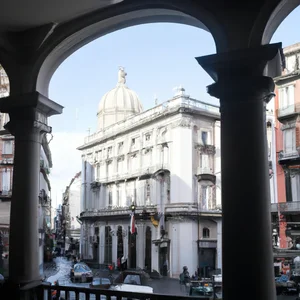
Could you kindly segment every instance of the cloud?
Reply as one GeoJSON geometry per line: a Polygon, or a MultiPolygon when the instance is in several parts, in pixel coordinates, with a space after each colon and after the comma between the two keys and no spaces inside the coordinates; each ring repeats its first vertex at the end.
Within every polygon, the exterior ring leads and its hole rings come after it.
{"type": "Polygon", "coordinates": [[[49,145],[51,152],[53,164],[49,178],[51,185],[51,192],[52,202],[54,207],[61,203],[62,198],[62,194],[65,190],[66,187],[77,172],[81,171],[81,152],[78,150],[76,148],[83,144],[84,138],[86,135],[86,133],[69,132],[53,132],[53,138],[49,145]]]}

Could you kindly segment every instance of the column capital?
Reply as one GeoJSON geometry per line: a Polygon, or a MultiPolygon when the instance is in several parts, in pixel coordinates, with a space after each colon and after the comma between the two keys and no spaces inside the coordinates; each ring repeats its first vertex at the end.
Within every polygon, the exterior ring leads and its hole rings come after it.
{"type": "Polygon", "coordinates": [[[30,128],[42,132],[51,132],[51,127],[48,126],[47,121],[48,117],[57,114],[61,114],[63,109],[62,106],[49,99],[37,92],[33,92],[20,95],[10,96],[0,99],[0,111],[9,114],[10,120],[5,126],[11,134],[15,135],[15,132],[18,128],[22,130],[29,130],[30,128]]]}
{"type": "Polygon", "coordinates": [[[213,84],[207,87],[207,90],[210,95],[219,98],[226,97],[228,101],[234,101],[238,100],[234,97],[227,97],[238,95],[243,99],[250,97],[252,98],[254,95],[267,99],[274,90],[275,85],[271,77],[263,76],[264,75],[274,76],[282,73],[281,72],[280,59],[281,43],[271,44],[253,48],[241,49],[228,52],[205,56],[196,58],[197,61],[216,83],[213,84]]]}

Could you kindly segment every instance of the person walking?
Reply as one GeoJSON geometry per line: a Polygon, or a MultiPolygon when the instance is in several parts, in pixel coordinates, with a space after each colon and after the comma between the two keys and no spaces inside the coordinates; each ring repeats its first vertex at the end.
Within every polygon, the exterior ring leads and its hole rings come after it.
{"type": "Polygon", "coordinates": [[[188,295],[190,294],[190,277],[187,266],[185,266],[183,267],[183,271],[180,275],[180,279],[181,291],[188,295]]]}

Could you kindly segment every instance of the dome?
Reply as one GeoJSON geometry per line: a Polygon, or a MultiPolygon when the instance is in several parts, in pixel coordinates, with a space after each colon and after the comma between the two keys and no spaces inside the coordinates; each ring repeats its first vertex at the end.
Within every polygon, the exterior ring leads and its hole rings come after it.
{"type": "Polygon", "coordinates": [[[126,119],[127,118],[132,115],[140,113],[144,110],[137,94],[126,86],[126,73],[122,67],[120,67],[118,75],[118,82],[116,87],[105,94],[102,98],[99,104],[98,111],[98,130],[101,130],[111,125],[126,119]]]}

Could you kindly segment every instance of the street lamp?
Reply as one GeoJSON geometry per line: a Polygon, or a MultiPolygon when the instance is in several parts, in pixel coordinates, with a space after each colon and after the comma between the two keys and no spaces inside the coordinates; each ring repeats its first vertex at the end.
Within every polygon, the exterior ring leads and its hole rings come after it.
{"type": "Polygon", "coordinates": [[[131,211],[134,213],[136,208],[133,200],[132,203],[130,207],[131,211]]]}

